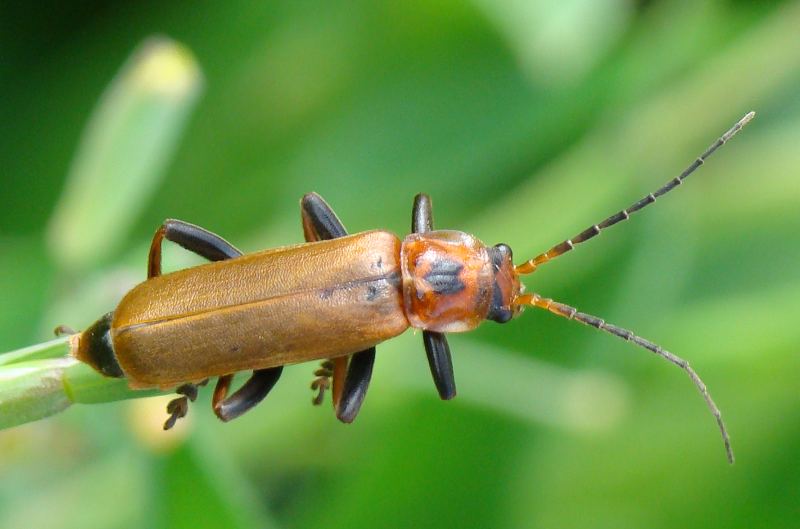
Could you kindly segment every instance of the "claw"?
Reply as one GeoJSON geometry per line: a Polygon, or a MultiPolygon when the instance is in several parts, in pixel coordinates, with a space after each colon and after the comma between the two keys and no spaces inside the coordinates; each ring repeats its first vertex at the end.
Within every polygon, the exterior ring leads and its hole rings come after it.
{"type": "Polygon", "coordinates": [[[315,397],[312,398],[312,403],[313,405],[318,406],[322,404],[324,400],[324,396],[326,388],[321,386],[318,393],[315,397]]]}
{"type": "Polygon", "coordinates": [[[316,406],[321,405],[324,399],[325,392],[330,386],[330,380],[326,377],[320,377],[312,381],[311,386],[311,390],[318,390],[317,395],[312,398],[312,404],[316,406]]]}
{"type": "Polygon", "coordinates": [[[165,431],[173,428],[177,420],[177,416],[175,415],[171,415],[165,422],[163,426],[163,428],[165,431]]]}

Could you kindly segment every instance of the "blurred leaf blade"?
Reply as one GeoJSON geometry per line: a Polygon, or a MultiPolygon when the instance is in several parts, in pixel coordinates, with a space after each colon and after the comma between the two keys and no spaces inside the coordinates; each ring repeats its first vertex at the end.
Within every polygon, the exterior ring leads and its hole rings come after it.
{"type": "Polygon", "coordinates": [[[67,355],[69,351],[69,337],[62,337],[47,342],[26,347],[18,350],[0,354],[0,366],[20,362],[43,359],[63,357],[67,355]]]}
{"type": "Polygon", "coordinates": [[[202,86],[202,74],[190,52],[183,46],[165,38],[151,38],[137,49],[106,91],[88,124],[69,174],[64,192],[51,219],[48,234],[51,251],[61,266],[69,270],[81,269],[105,257],[117,247],[118,240],[126,235],[129,228],[158,184],[202,86]]]}

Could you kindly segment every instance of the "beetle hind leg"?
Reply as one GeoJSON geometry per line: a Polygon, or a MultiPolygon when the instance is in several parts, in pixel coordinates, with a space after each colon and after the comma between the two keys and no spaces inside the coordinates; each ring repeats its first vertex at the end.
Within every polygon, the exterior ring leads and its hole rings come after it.
{"type": "MultiPolygon", "coordinates": [[[[211,261],[219,261],[233,258],[243,255],[240,251],[220,236],[193,224],[175,219],[167,219],[158,229],[153,236],[148,257],[148,278],[161,276],[162,244],[165,239],[174,243],[211,261]]],[[[185,416],[188,411],[189,401],[194,402],[197,397],[197,388],[208,383],[207,379],[197,384],[185,384],[176,389],[176,393],[183,395],[172,400],[167,404],[167,411],[170,416],[164,424],[164,429],[169,430],[174,426],[177,420],[185,416]]]]}
{"type": "Polygon", "coordinates": [[[312,390],[317,391],[317,394],[312,399],[312,404],[318,406],[322,404],[324,400],[324,396],[326,391],[331,388],[331,379],[334,374],[334,360],[324,360],[318,369],[313,372],[315,377],[310,386],[312,390]]]}
{"type": "Polygon", "coordinates": [[[163,425],[163,429],[166,430],[172,429],[176,423],[178,419],[185,417],[188,411],[188,398],[184,396],[172,400],[168,403],[166,409],[169,416],[163,425]]]}
{"type": "Polygon", "coordinates": [[[157,230],[152,240],[148,260],[148,279],[161,275],[162,243],[164,239],[171,241],[186,249],[211,261],[219,261],[240,256],[242,253],[220,236],[193,224],[175,219],[167,219],[157,230]]]}
{"type": "Polygon", "coordinates": [[[262,401],[272,389],[282,374],[283,366],[263,369],[253,371],[251,377],[231,396],[226,396],[234,375],[226,375],[219,378],[212,400],[213,410],[220,420],[227,422],[240,416],[262,401]]]}
{"type": "Polygon", "coordinates": [[[169,416],[162,429],[167,430],[173,428],[178,419],[185,417],[188,412],[189,402],[194,402],[198,394],[198,387],[206,384],[208,381],[207,379],[197,384],[185,384],[176,388],[176,393],[183,396],[171,400],[167,405],[166,409],[169,416]]]}

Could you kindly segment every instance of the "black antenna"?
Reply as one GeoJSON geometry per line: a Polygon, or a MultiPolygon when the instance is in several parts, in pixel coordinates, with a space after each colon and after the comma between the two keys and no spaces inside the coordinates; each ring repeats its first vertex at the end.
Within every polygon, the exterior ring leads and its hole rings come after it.
{"type": "Polygon", "coordinates": [[[727,142],[755,116],[755,112],[751,111],[743,117],[717,140],[678,176],[671,180],[654,192],[649,194],[625,209],[588,228],[577,235],[554,246],[546,252],[535,257],[515,267],[515,271],[519,274],[529,274],[533,272],[541,265],[573,249],[575,245],[582,243],[598,235],[601,231],[629,218],[634,213],[642,209],[681,184],[684,180],[705,162],[716,150],[727,142]]]}
{"type": "Polygon", "coordinates": [[[602,319],[579,311],[573,307],[542,297],[534,293],[521,295],[513,302],[517,305],[532,306],[545,309],[555,314],[596,328],[644,348],[664,358],[684,370],[700,392],[716,421],[723,439],[726,453],[729,463],[733,464],[735,460],[727,430],[723,421],[721,413],[710,395],[704,382],[690,366],[686,360],[637,335],[630,331],[607,323],[602,319]]]}

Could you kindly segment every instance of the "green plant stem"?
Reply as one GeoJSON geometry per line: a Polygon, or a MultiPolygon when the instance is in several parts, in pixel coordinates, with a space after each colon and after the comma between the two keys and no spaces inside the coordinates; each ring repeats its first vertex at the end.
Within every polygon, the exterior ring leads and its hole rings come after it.
{"type": "Polygon", "coordinates": [[[0,428],[8,428],[54,415],[74,404],[95,404],[156,395],[162,393],[156,390],[130,390],[125,379],[105,377],[86,365],[69,356],[69,338],[60,338],[51,341],[13,351],[0,355],[0,428]]]}

